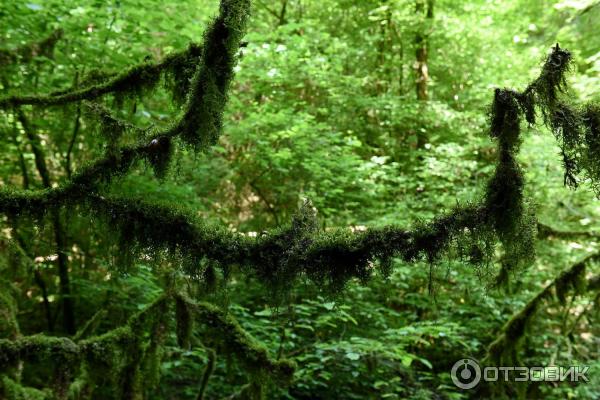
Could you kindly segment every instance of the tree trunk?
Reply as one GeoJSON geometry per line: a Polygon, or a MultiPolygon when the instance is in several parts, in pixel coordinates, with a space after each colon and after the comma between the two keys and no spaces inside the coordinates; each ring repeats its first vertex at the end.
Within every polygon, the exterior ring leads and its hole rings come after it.
{"type": "MultiPolygon", "coordinates": [[[[433,19],[433,15],[434,0],[427,0],[426,18],[427,22],[424,28],[418,31],[415,38],[416,50],[416,61],[415,65],[416,73],[416,89],[417,99],[426,101],[429,97],[427,87],[429,78],[428,73],[428,41],[429,31],[428,26],[433,19]]],[[[416,5],[416,13],[419,14],[423,13],[425,4],[423,0],[417,0],[416,5]]]]}
{"type": "MultiPolygon", "coordinates": [[[[416,60],[415,64],[416,78],[416,94],[417,100],[425,102],[429,99],[428,88],[428,82],[429,78],[428,71],[428,46],[429,26],[433,18],[434,0],[426,0],[426,11],[425,8],[425,0],[416,0],[416,5],[415,10],[418,18],[420,18],[422,13],[425,11],[426,22],[421,29],[418,30],[415,37],[415,52],[416,60]]],[[[427,139],[423,133],[418,133],[417,138],[417,147],[420,148],[425,144],[427,139]]]]}
{"type": "MultiPolygon", "coordinates": [[[[52,210],[52,217],[57,255],[57,262],[61,300],[63,312],[63,328],[67,333],[72,334],[76,333],[74,310],[70,287],[70,282],[68,268],[68,260],[65,251],[65,243],[59,210],[52,210]]],[[[29,141],[34,154],[35,164],[43,184],[44,188],[51,188],[51,180],[49,171],[47,167],[44,152],[38,135],[34,132],[22,110],[18,107],[17,112],[18,118],[29,141]]]]}

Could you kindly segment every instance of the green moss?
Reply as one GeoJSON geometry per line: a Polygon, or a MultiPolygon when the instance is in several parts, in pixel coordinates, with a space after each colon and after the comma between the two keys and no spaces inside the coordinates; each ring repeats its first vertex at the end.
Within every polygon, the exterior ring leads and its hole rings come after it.
{"type": "Polygon", "coordinates": [[[0,378],[0,398],[7,400],[48,400],[52,398],[50,393],[33,388],[25,387],[5,376],[0,378]]]}
{"type": "Polygon", "coordinates": [[[191,59],[196,59],[202,50],[198,44],[191,44],[187,49],[170,55],[160,62],[146,62],[133,66],[118,74],[96,73],[74,89],[57,91],[46,95],[37,95],[21,96],[13,95],[0,98],[0,108],[5,108],[26,104],[46,106],[59,105],[85,100],[93,100],[108,94],[138,96],[155,86],[159,81],[162,73],[171,75],[179,71],[181,63],[191,59]]]}
{"type": "Polygon", "coordinates": [[[173,150],[172,141],[167,137],[160,137],[151,141],[146,154],[146,158],[151,165],[157,178],[162,179],[165,177],[172,158],[173,150]]]}
{"type": "Polygon", "coordinates": [[[0,365],[3,366],[13,365],[16,361],[37,361],[52,360],[64,362],[70,362],[77,359],[79,354],[79,347],[71,340],[67,338],[52,337],[41,335],[22,337],[15,340],[4,339],[0,339],[0,365]]]}
{"type": "Polygon", "coordinates": [[[190,89],[191,82],[198,65],[202,62],[202,46],[192,44],[185,57],[179,57],[173,60],[166,71],[165,82],[165,87],[171,91],[172,97],[176,104],[184,104],[190,89]]]}
{"type": "Polygon", "coordinates": [[[202,325],[207,329],[207,333],[204,337],[204,345],[215,349],[221,354],[229,354],[237,359],[244,368],[250,375],[259,377],[263,379],[268,377],[283,383],[289,383],[293,375],[295,364],[287,360],[274,360],[269,355],[267,349],[246,332],[232,316],[225,313],[214,305],[205,302],[195,303],[179,294],[180,301],[187,303],[197,319],[198,325],[202,325]]]}
{"type": "Polygon", "coordinates": [[[189,349],[193,327],[193,323],[192,314],[187,302],[186,302],[180,297],[175,297],[176,331],[177,341],[179,346],[185,349],[189,349]]]}
{"type": "Polygon", "coordinates": [[[585,292],[587,288],[586,271],[586,262],[579,262],[569,269],[561,273],[559,277],[555,279],[554,284],[556,295],[559,300],[564,305],[566,301],[566,294],[570,291],[576,294],[581,294],[585,292]]]}
{"type": "Polygon", "coordinates": [[[83,103],[87,112],[86,114],[90,119],[98,124],[101,135],[107,140],[109,149],[117,150],[119,139],[127,132],[132,132],[139,137],[143,135],[143,131],[132,124],[128,122],[115,117],[111,114],[110,110],[101,104],[94,102],[85,101],[83,103]]]}
{"type": "Polygon", "coordinates": [[[573,265],[561,273],[549,284],[530,300],[526,304],[521,310],[513,315],[505,324],[502,328],[497,338],[492,342],[488,348],[484,364],[495,365],[516,365],[520,361],[517,359],[518,349],[541,303],[552,298],[553,291],[555,292],[559,300],[564,304],[567,291],[571,291],[576,294],[582,294],[586,289],[587,281],[585,277],[585,267],[587,263],[597,258],[597,255],[592,255],[573,265]]]}
{"type": "Polygon", "coordinates": [[[1,281],[0,284],[0,338],[14,339],[20,334],[19,325],[16,317],[17,313],[16,303],[6,288],[1,286],[3,286],[1,281]]]}
{"type": "Polygon", "coordinates": [[[250,0],[221,0],[219,15],[210,26],[204,36],[202,56],[202,61],[192,78],[182,119],[173,128],[183,140],[197,149],[202,149],[214,144],[220,135],[222,124],[222,116],[227,97],[226,94],[233,76],[233,71],[250,8],[250,0]]]}
{"type": "MultiPolygon", "coordinates": [[[[214,286],[217,267],[225,277],[233,265],[258,278],[277,295],[288,293],[299,278],[307,278],[331,293],[343,289],[350,279],[368,280],[378,266],[383,275],[389,274],[392,259],[397,257],[409,263],[424,260],[431,264],[455,248],[463,259],[475,265],[488,264],[493,258],[497,240],[503,247],[501,282],[515,269],[532,261],[536,222],[523,194],[525,182],[517,157],[521,140],[521,120],[534,124],[539,110],[559,141],[564,159],[565,183],[575,187],[582,172],[594,182],[600,175],[599,107],[592,105],[579,109],[560,100],[571,55],[557,46],[548,58],[539,77],[522,92],[506,89],[496,89],[490,112],[490,133],[498,145],[498,161],[484,198],[477,204],[458,207],[427,222],[421,222],[411,229],[393,226],[359,232],[342,229],[327,231],[321,230],[312,205],[305,203],[288,225],[253,238],[205,224],[199,219],[168,204],[149,203],[136,198],[101,196],[98,191],[116,176],[127,174],[141,159],[149,163],[160,180],[165,177],[177,139],[200,151],[215,143],[221,133],[223,111],[249,9],[249,0],[222,0],[219,16],[207,28],[202,46],[193,46],[158,63],[150,62],[137,65],[120,74],[100,75],[78,88],[40,96],[8,97],[0,99],[0,107],[33,104],[45,106],[95,99],[111,93],[117,102],[124,98],[141,96],[164,76],[176,100],[184,102],[181,116],[166,128],[144,132],[114,116],[100,104],[89,105],[108,143],[108,154],[86,166],[61,187],[39,191],[0,190],[0,210],[13,218],[32,218],[42,225],[47,212],[65,209],[90,214],[105,222],[119,239],[124,266],[140,255],[167,258],[193,276],[203,277],[208,288],[214,286]],[[138,144],[120,148],[119,138],[128,131],[138,136],[138,144]]],[[[0,339],[0,363],[7,368],[20,361],[35,362],[49,360],[60,363],[58,391],[62,391],[70,376],[79,367],[78,387],[94,396],[93,387],[106,384],[115,388],[113,398],[137,399],[158,382],[162,350],[167,333],[167,306],[174,297],[177,341],[181,347],[189,348],[194,323],[204,333],[203,344],[236,361],[248,372],[249,382],[237,396],[261,399],[264,383],[270,379],[286,384],[293,378],[294,363],[271,358],[269,351],[245,331],[233,317],[210,303],[196,303],[183,296],[166,294],[130,318],[126,324],[104,334],[77,341],[43,336],[19,337],[12,300],[0,295],[0,306],[7,317],[6,330],[12,339],[0,339]]],[[[517,347],[541,301],[549,297],[551,286],[562,301],[569,290],[583,291],[585,269],[578,265],[562,274],[508,321],[487,352],[498,364],[516,360],[517,347]]],[[[207,367],[207,378],[214,365],[214,356],[207,367]]],[[[86,326],[74,339],[79,339],[89,330],[86,326]]]]}

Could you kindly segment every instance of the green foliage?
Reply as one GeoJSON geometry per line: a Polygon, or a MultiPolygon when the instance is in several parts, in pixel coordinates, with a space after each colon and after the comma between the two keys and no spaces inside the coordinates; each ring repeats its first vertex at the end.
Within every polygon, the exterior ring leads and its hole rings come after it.
{"type": "Polygon", "coordinates": [[[591,364],[599,355],[593,344],[597,334],[598,276],[595,263],[598,209],[591,193],[564,191],[562,183],[573,188],[585,182],[598,192],[598,62],[594,22],[599,9],[594,1],[524,2],[436,1],[431,18],[422,12],[426,2],[400,0],[255,2],[248,23],[250,0],[181,3],[132,0],[115,2],[49,0],[42,3],[5,2],[0,7],[3,47],[0,51],[1,118],[0,209],[3,215],[0,245],[0,370],[0,398],[29,398],[235,398],[437,398],[514,397],[531,398],[598,397],[598,385],[482,385],[476,392],[459,391],[448,376],[454,361],[469,356],[497,364],[591,364]],[[423,59],[414,60],[425,42],[428,101],[415,100],[415,80],[422,79],[423,59]],[[548,44],[560,42],[546,58],[537,79],[533,68],[548,44]],[[492,87],[523,87],[523,91],[496,89],[487,121],[482,105],[489,102],[492,87]],[[480,132],[490,133],[496,149],[480,132]]]}

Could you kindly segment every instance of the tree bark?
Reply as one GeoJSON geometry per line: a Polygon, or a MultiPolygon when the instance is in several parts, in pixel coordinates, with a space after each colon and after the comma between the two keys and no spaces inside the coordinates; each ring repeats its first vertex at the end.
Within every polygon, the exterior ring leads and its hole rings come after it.
{"type": "MultiPolygon", "coordinates": [[[[429,33],[427,27],[418,31],[415,38],[416,50],[416,62],[415,66],[416,72],[416,89],[417,99],[427,101],[429,98],[427,87],[429,78],[428,71],[428,39],[429,33]]],[[[434,0],[427,0],[426,18],[429,25],[433,19],[434,0]]],[[[423,13],[425,5],[423,0],[417,0],[416,5],[416,13],[419,14],[423,13]]]]}
{"type": "MultiPolygon", "coordinates": [[[[415,11],[419,19],[424,11],[426,22],[423,27],[417,31],[415,38],[415,53],[416,59],[415,63],[416,81],[416,96],[418,101],[425,102],[429,100],[428,85],[429,78],[428,69],[428,47],[429,27],[434,16],[434,0],[416,0],[416,4],[415,11]]],[[[423,133],[417,133],[417,147],[420,148],[425,144],[427,139],[423,133]]]]}

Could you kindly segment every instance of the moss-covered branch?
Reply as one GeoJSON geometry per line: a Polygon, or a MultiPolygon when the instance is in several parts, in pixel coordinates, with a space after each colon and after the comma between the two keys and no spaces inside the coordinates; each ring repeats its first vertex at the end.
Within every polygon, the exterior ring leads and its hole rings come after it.
{"type": "Polygon", "coordinates": [[[74,189],[66,195],[60,192],[26,193],[13,193],[0,191],[0,210],[18,215],[26,211],[39,212],[57,207],[77,207],[78,212],[84,212],[104,220],[118,235],[123,251],[135,254],[160,254],[166,250],[174,256],[180,255],[189,273],[200,276],[200,260],[207,259],[224,268],[238,264],[274,289],[285,289],[293,286],[295,277],[304,276],[333,290],[340,289],[351,278],[368,279],[375,267],[373,262],[379,259],[381,269],[386,273],[393,257],[399,257],[409,262],[423,258],[432,262],[440,257],[450,245],[455,244],[466,251],[464,255],[475,263],[485,262],[492,248],[491,242],[494,234],[489,225],[489,216],[484,208],[474,206],[459,208],[426,224],[422,224],[411,230],[393,226],[359,232],[343,229],[328,231],[320,230],[310,205],[303,207],[288,227],[278,229],[257,237],[245,236],[220,227],[206,225],[199,219],[173,207],[145,202],[138,199],[95,195],[74,189]]]}
{"type": "Polygon", "coordinates": [[[202,326],[206,331],[203,337],[203,344],[216,350],[221,354],[229,354],[238,360],[245,370],[249,372],[255,380],[274,379],[282,383],[290,383],[296,364],[284,359],[276,360],[270,356],[267,349],[244,330],[234,318],[216,306],[206,302],[195,302],[181,295],[176,295],[177,301],[189,308],[194,321],[198,326],[202,326]]]}
{"type": "MultiPolygon", "coordinates": [[[[241,328],[235,319],[212,304],[206,303],[197,303],[181,295],[164,294],[145,308],[131,317],[126,324],[106,333],[83,340],[39,335],[20,337],[12,340],[0,338],[0,372],[6,373],[7,369],[19,362],[50,362],[73,373],[80,371],[80,376],[92,387],[96,384],[109,382],[120,389],[120,398],[133,398],[151,384],[150,375],[156,378],[152,368],[160,365],[160,359],[154,360],[161,355],[153,345],[157,336],[162,335],[167,323],[167,306],[174,302],[178,308],[185,307],[197,325],[207,332],[203,343],[212,348],[217,348],[237,359],[250,376],[252,381],[260,384],[267,379],[274,379],[283,384],[291,380],[295,366],[292,362],[285,360],[274,360],[268,353],[267,349],[241,328]]],[[[180,310],[175,318],[180,324],[181,314],[180,310]]],[[[83,382],[79,380],[76,384],[81,387],[83,382]]]]}
{"type": "MultiPolygon", "coordinates": [[[[119,96],[126,94],[139,94],[144,90],[154,87],[163,75],[167,76],[167,85],[171,90],[176,101],[188,100],[184,119],[175,130],[186,128],[193,124],[195,128],[204,131],[209,131],[208,136],[213,137],[220,128],[220,112],[214,112],[224,105],[226,91],[233,74],[233,69],[249,10],[249,0],[224,0],[221,4],[220,15],[213,23],[205,35],[203,46],[192,42],[185,50],[172,53],[159,62],[150,61],[137,64],[117,74],[100,75],[98,79],[93,79],[91,83],[68,89],[40,95],[10,95],[0,98],[0,107],[5,109],[23,105],[34,105],[45,106],[62,105],[83,100],[94,100],[109,93],[119,96]]],[[[48,48],[52,38],[56,41],[60,36],[53,34],[49,39],[27,46],[20,50],[0,52],[0,66],[5,59],[16,61],[15,54],[34,54],[48,48]]],[[[189,141],[196,136],[186,129],[189,141]]]]}
{"type": "MultiPolygon", "coordinates": [[[[185,90],[186,100],[183,111],[177,119],[165,129],[152,129],[143,136],[141,131],[132,125],[113,117],[107,109],[98,104],[87,103],[89,110],[100,122],[101,128],[109,142],[109,152],[103,157],[84,167],[68,181],[54,191],[49,197],[69,196],[75,191],[90,191],[101,183],[107,183],[113,176],[125,174],[139,159],[144,159],[152,165],[158,177],[164,176],[169,164],[172,152],[172,140],[178,137],[190,144],[196,149],[203,149],[215,142],[220,134],[227,89],[232,78],[236,57],[245,28],[245,24],[249,11],[249,0],[227,0],[222,2],[219,16],[212,24],[206,34],[200,57],[196,57],[196,66],[191,81],[189,76],[179,76],[180,82],[190,82],[178,89],[185,90]],[[142,137],[140,144],[116,149],[116,142],[122,132],[135,130],[142,137]]],[[[169,58],[165,65],[179,65],[169,58]]],[[[88,98],[75,96],[72,101],[88,98]]],[[[200,49],[195,46],[190,46],[195,49],[193,55],[200,49]]],[[[71,92],[60,96],[74,96],[71,92]]],[[[22,111],[17,107],[20,116],[22,111]]]]}
{"type": "Polygon", "coordinates": [[[83,100],[93,100],[103,95],[136,92],[155,85],[159,80],[162,74],[180,74],[185,66],[197,65],[202,51],[202,45],[191,43],[186,50],[172,53],[159,62],[144,62],[133,66],[119,73],[106,76],[99,82],[42,95],[11,95],[0,98],[0,108],[8,108],[23,105],[35,105],[46,106],[66,104],[83,100]]]}
{"type": "Polygon", "coordinates": [[[562,239],[566,239],[575,237],[596,238],[600,237],[600,232],[593,230],[578,230],[574,231],[568,230],[562,230],[556,229],[549,225],[538,222],[538,237],[543,238],[553,237],[562,239]]]}
{"type": "Polygon", "coordinates": [[[139,159],[147,159],[160,173],[167,162],[172,138],[180,136],[194,145],[205,146],[213,142],[220,126],[221,102],[209,112],[206,107],[214,104],[215,96],[223,100],[231,76],[235,53],[240,40],[247,3],[243,1],[227,1],[222,3],[221,14],[206,34],[202,63],[196,71],[181,119],[165,130],[155,132],[141,145],[121,148],[119,152],[109,154],[87,167],[62,186],[41,192],[20,192],[4,191],[0,193],[0,211],[13,214],[59,206],[86,203],[94,213],[106,215],[109,220],[127,221],[127,228],[122,230],[127,242],[138,248],[167,248],[181,250],[196,260],[207,257],[225,265],[235,264],[252,265],[260,278],[278,283],[304,272],[321,282],[326,281],[335,286],[351,277],[368,277],[372,260],[380,259],[385,267],[394,255],[411,262],[424,254],[431,262],[458,236],[467,236],[473,239],[464,253],[474,260],[486,258],[493,250],[493,240],[500,239],[505,249],[504,264],[511,270],[521,263],[532,261],[535,222],[523,199],[523,177],[515,156],[520,142],[520,116],[523,112],[528,121],[534,122],[536,104],[547,114],[562,83],[569,58],[564,50],[555,48],[546,62],[538,79],[522,93],[497,89],[492,109],[491,120],[491,135],[498,139],[499,157],[496,173],[489,183],[486,195],[479,206],[460,208],[410,233],[394,226],[353,235],[347,232],[318,233],[314,221],[300,229],[292,227],[285,231],[277,231],[255,240],[255,244],[248,246],[249,239],[233,238],[231,234],[222,230],[207,231],[180,213],[162,207],[144,204],[132,199],[104,200],[95,194],[98,185],[109,181],[112,176],[126,173],[139,159]],[[198,115],[211,115],[208,119],[197,120],[198,115]]]}
{"type": "Polygon", "coordinates": [[[580,294],[585,292],[588,289],[593,291],[596,287],[594,278],[589,280],[589,285],[585,277],[586,265],[589,263],[600,259],[600,254],[596,253],[588,256],[562,272],[535,296],[529,300],[523,308],[509,319],[502,328],[498,337],[492,342],[488,348],[486,357],[484,362],[493,365],[514,365],[517,360],[517,349],[529,326],[533,317],[543,302],[555,296],[564,303],[566,294],[570,291],[580,294]]]}
{"type": "Polygon", "coordinates": [[[234,74],[234,69],[240,44],[245,31],[247,18],[250,10],[250,0],[228,0],[221,3],[219,16],[205,33],[202,61],[192,79],[189,90],[183,116],[172,129],[178,132],[183,140],[198,149],[215,144],[221,132],[223,111],[227,98],[227,92],[234,74]]]}
{"type": "Polygon", "coordinates": [[[13,339],[17,338],[20,334],[19,324],[17,318],[17,306],[15,300],[14,300],[4,282],[0,282],[0,338],[6,338],[13,339]]]}
{"type": "Polygon", "coordinates": [[[11,400],[47,400],[53,397],[51,393],[46,390],[44,391],[33,388],[25,387],[7,376],[2,376],[0,379],[0,393],[4,399],[11,400]]]}

